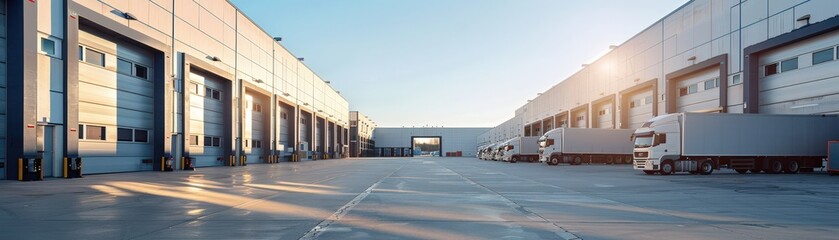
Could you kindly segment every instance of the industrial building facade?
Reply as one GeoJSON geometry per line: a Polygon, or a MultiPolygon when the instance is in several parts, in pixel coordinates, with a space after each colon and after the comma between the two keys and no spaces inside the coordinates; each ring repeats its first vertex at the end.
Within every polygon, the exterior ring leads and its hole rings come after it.
{"type": "Polygon", "coordinates": [[[514,117],[478,137],[479,145],[495,143],[517,136],[539,136],[556,127],[605,128],[635,129],[654,116],[669,113],[688,112],[762,113],[785,114],[839,114],[839,16],[839,4],[831,0],[794,0],[784,1],[762,0],[695,0],[687,3],[619,46],[610,46],[611,51],[541,94],[516,110],[514,117]]]}
{"type": "Polygon", "coordinates": [[[373,135],[376,127],[375,123],[367,116],[357,111],[351,111],[349,116],[350,118],[350,142],[349,144],[350,148],[349,152],[351,157],[371,157],[376,156],[375,146],[375,142],[373,139],[373,135]]]}
{"type": "Polygon", "coordinates": [[[170,0],[0,0],[0,97],[3,108],[0,112],[1,178],[18,179],[23,169],[31,170],[33,159],[40,160],[44,177],[62,177],[79,163],[84,174],[132,171],[178,169],[193,167],[269,163],[294,159],[343,157],[349,155],[349,103],[334,89],[279,43],[280,38],[273,38],[227,1],[170,0]]]}
{"type": "Polygon", "coordinates": [[[460,152],[462,156],[475,156],[478,146],[475,141],[481,134],[491,129],[487,128],[465,128],[443,127],[377,127],[375,131],[373,138],[376,142],[376,149],[378,156],[387,157],[406,157],[413,156],[415,146],[414,139],[419,138],[435,138],[439,140],[440,156],[446,156],[446,153],[451,153],[460,152]]]}

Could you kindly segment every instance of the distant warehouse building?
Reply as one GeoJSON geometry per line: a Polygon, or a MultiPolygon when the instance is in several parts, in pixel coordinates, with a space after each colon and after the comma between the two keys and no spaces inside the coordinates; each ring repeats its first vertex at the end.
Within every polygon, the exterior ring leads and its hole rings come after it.
{"type": "Polygon", "coordinates": [[[839,114],[839,62],[837,58],[839,39],[839,2],[831,0],[801,0],[779,1],[755,0],[734,1],[724,0],[696,0],[690,1],[622,44],[610,47],[611,51],[592,63],[584,64],[582,69],[515,110],[515,117],[484,133],[477,139],[480,144],[496,143],[517,136],[538,136],[556,127],[609,128],[635,129],[653,117],[667,113],[694,112],[801,114],[839,114]]]}
{"type": "Polygon", "coordinates": [[[376,156],[375,147],[375,142],[373,139],[373,134],[376,127],[375,122],[365,115],[357,111],[351,111],[350,114],[350,157],[371,157],[376,156]]]}
{"type": "Polygon", "coordinates": [[[3,105],[0,118],[0,178],[17,179],[20,166],[27,166],[32,159],[42,160],[44,177],[62,177],[65,173],[65,158],[72,163],[81,159],[84,173],[180,169],[190,164],[195,167],[288,161],[293,157],[337,157],[347,153],[349,121],[348,101],[277,41],[227,1],[158,0],[104,1],[42,0],[34,1],[0,0],[0,43],[0,97],[3,105]]]}
{"type": "Polygon", "coordinates": [[[380,127],[375,129],[373,138],[376,142],[376,149],[378,156],[389,157],[399,157],[416,156],[425,152],[424,154],[436,156],[446,156],[446,152],[452,154],[459,152],[463,156],[475,156],[477,149],[477,145],[475,139],[482,133],[486,132],[490,128],[456,128],[434,127],[423,127],[419,128],[411,127],[380,127]]]}

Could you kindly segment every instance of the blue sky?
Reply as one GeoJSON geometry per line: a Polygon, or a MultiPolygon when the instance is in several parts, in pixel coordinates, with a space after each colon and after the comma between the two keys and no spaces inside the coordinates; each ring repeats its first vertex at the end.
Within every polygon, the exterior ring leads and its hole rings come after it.
{"type": "Polygon", "coordinates": [[[493,127],[513,117],[515,109],[580,69],[580,65],[592,61],[608,51],[608,46],[620,44],[682,5],[687,0],[595,0],[577,1],[555,0],[275,0],[230,0],[242,11],[273,36],[283,36],[282,44],[298,57],[304,57],[307,65],[341,92],[349,102],[351,110],[358,110],[369,116],[380,126],[400,126],[493,127]]]}

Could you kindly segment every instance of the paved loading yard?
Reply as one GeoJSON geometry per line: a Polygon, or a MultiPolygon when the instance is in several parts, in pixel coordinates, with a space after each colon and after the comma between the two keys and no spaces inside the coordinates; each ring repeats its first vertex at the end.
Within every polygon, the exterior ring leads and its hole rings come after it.
{"type": "Polygon", "coordinates": [[[335,160],[240,167],[203,168],[193,172],[158,173],[144,172],[88,176],[82,179],[29,182],[0,181],[0,234],[7,239],[397,239],[423,238],[446,239],[636,239],[836,239],[839,229],[839,177],[830,177],[823,173],[790,175],[740,174],[724,171],[708,176],[679,175],[673,176],[647,176],[627,165],[546,166],[542,164],[489,162],[470,158],[386,158],[335,160]]]}

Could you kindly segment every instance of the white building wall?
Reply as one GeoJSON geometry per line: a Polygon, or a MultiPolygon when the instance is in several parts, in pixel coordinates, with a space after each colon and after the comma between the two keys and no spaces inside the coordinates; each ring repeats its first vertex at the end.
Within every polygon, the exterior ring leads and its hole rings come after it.
{"type": "MultiPolygon", "coordinates": [[[[728,82],[727,105],[719,106],[718,94],[709,99],[697,95],[674,99],[679,106],[696,105],[683,110],[705,110],[719,107],[731,113],[743,112],[743,93],[742,76],[744,48],[805,26],[806,22],[796,20],[810,14],[810,23],[816,23],[839,14],[839,8],[835,0],[794,0],[784,1],[762,0],[693,0],[682,6],[606,54],[544,92],[515,111],[516,117],[522,119],[522,124],[532,129],[548,116],[554,116],[593,102],[603,97],[655,80],[658,94],[654,97],[658,103],[656,111],[659,115],[666,113],[667,99],[667,74],[727,53],[728,77],[722,80],[728,82]]],[[[832,79],[839,76],[832,68],[833,62],[813,67],[809,62],[813,51],[833,46],[824,42],[835,41],[832,36],[823,36],[774,51],[761,58],[761,65],[799,55],[799,72],[782,77],[795,83],[785,91],[779,90],[769,94],[770,89],[761,86],[761,112],[774,113],[831,113],[839,111],[839,99],[836,90],[824,84],[801,84],[800,79],[832,79]],[[795,108],[817,104],[817,108],[795,108]]],[[[638,125],[638,120],[633,118],[622,124],[617,116],[615,126],[629,127],[638,125]]],[[[771,78],[781,78],[780,74],[766,79],[777,83],[778,87],[786,85],[771,78]]],[[[590,119],[599,111],[590,111],[585,119],[590,119]]],[[[505,124],[500,124],[493,129],[506,129],[505,124]]],[[[627,110],[617,107],[615,115],[627,110]]]]}
{"type": "Polygon", "coordinates": [[[442,153],[461,151],[463,156],[475,156],[478,146],[476,139],[481,135],[489,130],[489,128],[385,128],[380,127],[375,129],[373,137],[376,143],[376,148],[411,148],[412,144],[412,137],[441,137],[442,146],[442,153]]]}

